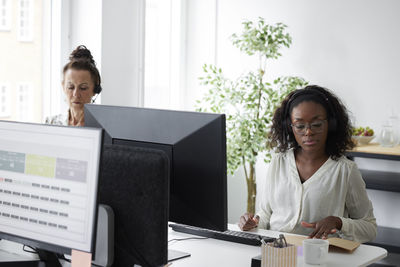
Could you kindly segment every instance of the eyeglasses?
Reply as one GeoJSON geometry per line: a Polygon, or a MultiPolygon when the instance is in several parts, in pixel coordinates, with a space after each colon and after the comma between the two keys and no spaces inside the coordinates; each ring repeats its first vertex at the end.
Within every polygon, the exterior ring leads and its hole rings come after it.
{"type": "Polygon", "coordinates": [[[294,132],[295,132],[302,135],[306,133],[308,127],[313,133],[319,133],[323,132],[324,128],[323,129],[324,124],[327,120],[326,118],[325,120],[321,120],[310,123],[297,123],[291,124],[291,126],[294,132]]]}

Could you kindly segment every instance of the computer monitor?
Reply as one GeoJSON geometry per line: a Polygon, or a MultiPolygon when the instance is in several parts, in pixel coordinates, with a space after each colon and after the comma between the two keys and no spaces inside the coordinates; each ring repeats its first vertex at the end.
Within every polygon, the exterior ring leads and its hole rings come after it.
{"type": "Polygon", "coordinates": [[[84,109],[85,115],[85,126],[104,128],[104,142],[110,144],[116,144],[156,149],[164,151],[169,158],[170,166],[169,221],[216,230],[225,231],[227,227],[227,191],[226,154],[225,115],[204,113],[115,106],[97,105],[87,104],[84,109]]]}
{"type": "Polygon", "coordinates": [[[87,252],[93,252],[96,226],[97,198],[97,190],[102,140],[102,129],[55,126],[37,124],[0,121],[0,238],[18,242],[41,250],[64,254],[71,254],[71,250],[77,250],[87,252]]]}

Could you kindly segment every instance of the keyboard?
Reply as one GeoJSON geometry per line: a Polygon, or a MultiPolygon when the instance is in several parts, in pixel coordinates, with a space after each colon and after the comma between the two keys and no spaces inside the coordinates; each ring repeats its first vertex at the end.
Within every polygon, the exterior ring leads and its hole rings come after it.
{"type": "Polygon", "coordinates": [[[268,243],[269,242],[273,242],[276,238],[256,234],[254,233],[228,230],[223,232],[192,226],[180,224],[170,224],[169,226],[175,231],[190,234],[221,240],[238,243],[249,245],[257,246],[261,246],[261,239],[268,243]]]}

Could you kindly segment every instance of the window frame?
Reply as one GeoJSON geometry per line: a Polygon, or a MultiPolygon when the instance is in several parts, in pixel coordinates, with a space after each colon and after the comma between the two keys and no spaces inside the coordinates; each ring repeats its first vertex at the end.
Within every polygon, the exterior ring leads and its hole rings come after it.
{"type": "Polygon", "coordinates": [[[11,30],[12,12],[12,0],[0,0],[0,31],[9,31],[11,30]],[[3,25],[3,19],[5,23],[3,25]],[[3,12],[5,13],[3,16],[3,12]]]}
{"type": "Polygon", "coordinates": [[[23,42],[33,42],[34,38],[33,34],[34,24],[34,6],[35,8],[34,1],[36,0],[18,0],[17,17],[17,37],[18,41],[23,42]]]}
{"type": "Polygon", "coordinates": [[[16,117],[18,121],[32,121],[32,116],[34,109],[34,87],[32,83],[30,82],[17,82],[16,85],[16,117]],[[26,99],[26,103],[21,103],[21,96],[26,99]],[[21,88],[25,91],[21,94],[21,88]],[[21,112],[22,109],[26,110],[24,111],[26,112],[21,112]]]}
{"type": "Polygon", "coordinates": [[[53,115],[60,114],[66,105],[63,100],[61,84],[63,63],[68,54],[70,43],[70,1],[44,1],[44,10],[45,18],[49,23],[45,24],[44,35],[43,46],[43,50],[48,52],[43,53],[43,74],[42,115],[42,122],[44,122],[46,118],[53,115]]]}
{"type": "Polygon", "coordinates": [[[10,116],[11,114],[11,104],[10,106],[11,100],[11,95],[10,84],[6,82],[1,82],[0,85],[0,118],[6,118],[10,116]],[[4,96],[6,98],[4,102],[3,100],[4,96]],[[2,91],[4,90],[5,92],[2,91]],[[3,110],[4,108],[4,112],[3,110]]]}

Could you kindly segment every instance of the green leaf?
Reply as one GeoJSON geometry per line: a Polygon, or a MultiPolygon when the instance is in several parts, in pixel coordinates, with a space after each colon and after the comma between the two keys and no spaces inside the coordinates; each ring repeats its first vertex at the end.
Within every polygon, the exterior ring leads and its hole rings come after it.
{"type": "Polygon", "coordinates": [[[196,110],[203,112],[213,112],[226,114],[227,158],[228,173],[232,174],[244,164],[256,164],[257,156],[262,154],[265,162],[269,162],[271,158],[270,144],[268,138],[274,112],[286,96],[293,90],[303,87],[308,83],[302,78],[293,76],[278,77],[269,81],[265,80],[267,60],[279,58],[282,54],[282,47],[290,47],[292,39],[287,31],[287,27],[284,23],[267,24],[263,18],[259,18],[254,22],[245,20],[242,24],[242,32],[232,34],[231,38],[233,45],[250,56],[257,55],[260,61],[253,70],[234,79],[230,79],[224,76],[222,69],[212,64],[206,64],[202,66],[203,76],[199,77],[199,82],[208,89],[201,99],[196,101],[196,110]]]}

